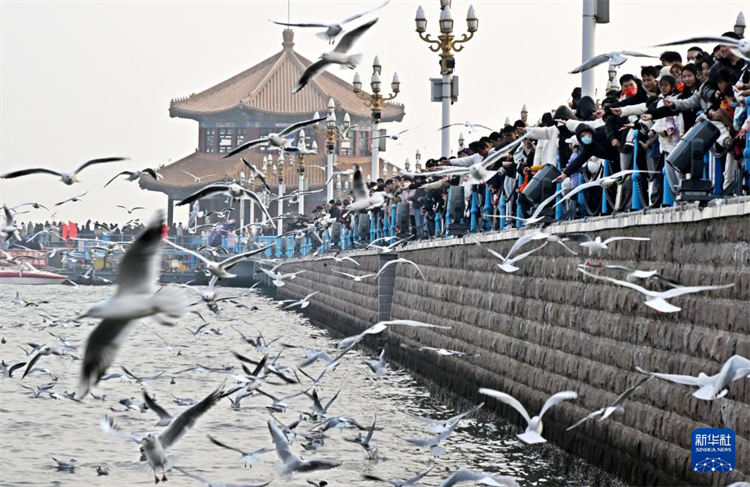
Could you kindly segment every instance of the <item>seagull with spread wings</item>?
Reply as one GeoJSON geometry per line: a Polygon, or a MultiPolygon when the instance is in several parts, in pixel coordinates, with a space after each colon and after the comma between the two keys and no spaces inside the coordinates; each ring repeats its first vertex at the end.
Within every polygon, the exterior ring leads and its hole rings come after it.
{"type": "Polygon", "coordinates": [[[599,65],[608,62],[612,66],[618,66],[626,62],[629,57],[637,57],[656,58],[656,56],[646,54],[634,51],[625,50],[621,51],[615,51],[602,54],[593,57],[587,60],[569,72],[572,74],[580,73],[599,65]]]}
{"type": "Polygon", "coordinates": [[[578,395],[573,391],[565,391],[559,392],[549,397],[543,406],[538,416],[530,417],[528,413],[521,403],[513,397],[505,393],[496,390],[485,388],[480,388],[479,393],[492,397],[510,406],[520,413],[527,423],[527,427],[524,433],[516,436],[527,444],[533,444],[547,442],[541,435],[543,428],[542,419],[543,415],[551,408],[567,400],[577,399],[578,395]]]}
{"type": "Polygon", "coordinates": [[[88,194],[88,191],[87,191],[83,193],[72,197],[62,201],[55,203],[54,207],[55,206],[60,206],[66,203],[71,202],[78,202],[82,200],[82,198],[88,194]]]}
{"type": "Polygon", "coordinates": [[[336,64],[347,67],[354,70],[361,60],[362,56],[361,54],[348,55],[347,53],[353,46],[358,39],[379,20],[376,18],[352,30],[345,33],[333,50],[322,54],[319,60],[309,65],[302,74],[297,85],[292,92],[297,93],[309,83],[312,79],[323,71],[327,67],[332,64],[336,64]]]}
{"type": "Polygon", "coordinates": [[[168,426],[157,436],[149,433],[144,436],[125,433],[114,423],[112,419],[106,416],[101,420],[100,425],[105,432],[135,441],[141,445],[144,456],[153,470],[155,482],[167,481],[166,468],[168,461],[166,451],[172,446],[196,423],[199,418],[222,399],[236,390],[225,391],[223,384],[199,402],[188,408],[170,422],[168,426]],[[157,469],[162,469],[162,478],[157,477],[157,469]]]}
{"type": "Polygon", "coordinates": [[[597,276],[578,267],[578,271],[594,279],[607,281],[617,285],[633,289],[648,297],[644,304],[662,313],[670,313],[679,311],[682,309],[666,301],[668,299],[688,294],[711,290],[717,290],[731,288],[735,284],[700,286],[676,286],[666,291],[661,292],[649,290],[642,287],[637,284],[612,278],[605,276],[597,276]]]}
{"type": "Polygon", "coordinates": [[[601,416],[598,421],[602,421],[606,419],[614,413],[620,411],[624,411],[621,405],[627,398],[647,381],[653,378],[653,375],[642,379],[619,395],[613,402],[608,405],[589,414],[577,422],[567,428],[566,431],[569,431],[577,427],[588,420],[597,416],[601,416]]]}
{"type": "Polygon", "coordinates": [[[336,38],[344,29],[343,25],[375,12],[386,6],[391,0],[386,0],[383,4],[373,9],[353,15],[338,23],[332,23],[328,24],[324,23],[295,23],[271,21],[276,24],[291,27],[300,27],[305,28],[309,27],[316,28],[325,28],[326,30],[315,35],[321,38],[329,40],[329,44],[333,44],[336,38]]]}
{"type": "Polygon", "coordinates": [[[738,56],[746,60],[750,59],[750,40],[746,39],[737,39],[720,36],[696,36],[685,39],[656,45],[653,47],[661,47],[688,44],[718,43],[720,44],[734,46],[733,53],[738,56]]]}
{"type": "Polygon", "coordinates": [[[290,152],[294,152],[299,149],[295,146],[291,145],[285,137],[307,126],[326,120],[326,116],[312,119],[300,121],[287,126],[283,130],[278,133],[270,133],[265,136],[245,142],[236,147],[222,157],[227,158],[244,151],[252,147],[263,144],[267,144],[270,148],[290,152]]]}
{"type": "Polygon", "coordinates": [[[64,184],[69,185],[79,181],[77,177],[82,170],[92,165],[106,163],[122,161],[128,159],[121,157],[109,157],[105,158],[98,158],[87,161],[74,170],[70,171],[58,171],[46,168],[32,168],[19,170],[0,175],[0,179],[8,179],[20,177],[32,174],[51,174],[59,177],[64,184]]]}
{"type": "Polygon", "coordinates": [[[238,184],[234,183],[222,183],[212,184],[204,187],[199,190],[178,203],[177,206],[180,206],[191,203],[209,195],[217,193],[223,193],[234,199],[241,199],[247,197],[255,201],[268,219],[272,218],[270,214],[260,198],[255,192],[245,188],[238,184]]]}
{"type": "Polygon", "coordinates": [[[139,180],[141,176],[146,175],[151,176],[154,180],[163,179],[163,176],[157,173],[155,169],[149,168],[133,171],[123,171],[119,173],[109,180],[104,186],[105,188],[116,179],[120,176],[124,175],[126,176],[126,180],[130,182],[139,180]]]}
{"type": "Polygon", "coordinates": [[[241,157],[240,159],[243,163],[251,172],[251,178],[249,179],[255,178],[259,179],[267,191],[271,192],[271,188],[268,184],[266,180],[265,176],[262,171],[258,170],[255,166],[251,164],[241,157]]]}
{"type": "Polygon", "coordinates": [[[268,420],[268,426],[279,460],[279,466],[278,470],[282,477],[286,479],[290,479],[294,472],[309,472],[318,470],[335,468],[341,465],[341,461],[328,459],[312,459],[306,460],[292,453],[287,439],[279,427],[272,420],[268,420]]]}
{"type": "MultiPolygon", "coordinates": [[[[239,254],[233,255],[219,262],[210,260],[198,252],[185,248],[175,243],[165,239],[164,241],[171,246],[181,251],[189,254],[197,258],[205,264],[205,270],[217,280],[223,278],[233,278],[237,276],[228,272],[229,269],[241,261],[263,252],[270,247],[270,245],[239,254]]],[[[209,283],[209,288],[213,287],[213,284],[209,283]]],[[[215,279],[212,280],[215,285],[215,279]]]]}
{"type": "Polygon", "coordinates": [[[98,326],[92,331],[87,340],[82,366],[78,397],[84,397],[91,387],[96,384],[114,360],[117,353],[132,329],[132,325],[137,319],[153,316],[163,323],[167,324],[183,315],[187,307],[187,299],[183,292],[176,287],[166,286],[156,292],[156,286],[160,272],[164,226],[164,213],[160,210],[140,236],[130,245],[121,262],[118,278],[118,287],[114,295],[97,303],[84,312],[80,317],[87,317],[103,318],[98,326]]]}

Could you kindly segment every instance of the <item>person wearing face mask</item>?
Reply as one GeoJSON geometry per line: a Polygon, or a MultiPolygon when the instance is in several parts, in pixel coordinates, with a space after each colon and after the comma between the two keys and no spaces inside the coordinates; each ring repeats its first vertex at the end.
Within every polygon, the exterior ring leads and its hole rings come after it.
{"type": "Polygon", "coordinates": [[[619,151],[609,143],[606,132],[606,127],[603,126],[595,129],[589,125],[584,123],[579,125],[576,130],[575,136],[581,147],[576,157],[569,162],[554,182],[560,183],[574,174],[593,156],[610,161],[618,160],[619,156],[619,151]]]}

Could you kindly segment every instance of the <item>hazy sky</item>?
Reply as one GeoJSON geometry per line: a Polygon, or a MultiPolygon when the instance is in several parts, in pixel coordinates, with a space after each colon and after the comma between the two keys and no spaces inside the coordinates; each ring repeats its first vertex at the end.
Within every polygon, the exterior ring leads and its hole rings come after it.
{"type": "MultiPolygon", "coordinates": [[[[119,170],[156,166],[192,153],[197,145],[198,122],[168,117],[169,99],[199,92],[242,71],[281,49],[281,27],[268,22],[269,18],[284,20],[287,15],[287,0],[218,2],[138,1],[55,2],[0,0],[1,89],[0,172],[39,165],[61,169],[72,168],[90,158],[114,155],[131,157],[130,161],[91,168],[82,173],[82,182],[69,188],[51,176],[40,175],[0,181],[0,201],[13,205],[33,199],[47,205],[90,189],[84,201],[60,207],[61,219],[125,221],[128,215],[113,205],[158,207],[166,204],[165,195],[139,190],[135,183],[115,182],[104,191],[101,186],[119,170]]],[[[472,121],[499,127],[507,116],[517,119],[522,105],[527,103],[531,120],[566,101],[572,88],[580,84],[580,77],[566,73],[581,62],[581,0],[473,0],[480,21],[478,33],[456,57],[460,88],[459,101],[452,107],[452,121],[472,121]]],[[[359,73],[369,81],[372,57],[378,53],[388,82],[395,70],[400,74],[402,91],[397,100],[405,105],[406,116],[400,128],[419,127],[403,137],[400,145],[391,144],[382,157],[401,165],[407,156],[413,164],[417,147],[426,158],[440,153],[440,104],[429,102],[429,78],[439,76],[438,55],[429,51],[413,29],[416,7],[423,2],[431,34],[438,31],[439,0],[395,0],[378,14],[381,20],[358,43],[355,50],[365,54],[359,73]]],[[[732,28],[740,9],[750,16],[749,0],[718,0],[704,1],[611,0],[610,23],[597,25],[596,53],[632,48],[659,55],[648,45],[700,34],[718,35],[732,28]]],[[[292,21],[335,21],[379,4],[381,0],[291,0],[292,21]]],[[[315,29],[297,29],[295,50],[312,60],[329,47],[315,36],[315,29]]],[[[452,1],[456,33],[463,33],[469,0],[452,1]]],[[[605,87],[607,66],[597,68],[596,87],[605,87]]],[[[620,72],[639,71],[640,59],[622,65],[620,72]]],[[[353,71],[334,69],[333,73],[351,82],[353,71]]],[[[18,218],[46,219],[46,212],[39,211],[18,218]]],[[[175,219],[184,219],[185,213],[178,211],[175,219]]],[[[452,133],[455,148],[459,130],[452,133]]]]}

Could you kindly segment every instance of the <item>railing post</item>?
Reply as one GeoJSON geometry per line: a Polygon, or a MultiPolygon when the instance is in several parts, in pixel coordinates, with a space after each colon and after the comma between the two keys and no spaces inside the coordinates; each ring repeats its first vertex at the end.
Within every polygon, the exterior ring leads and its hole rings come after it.
{"type": "Polygon", "coordinates": [[[397,204],[393,203],[391,206],[391,213],[390,230],[389,234],[392,238],[391,239],[391,243],[395,242],[396,228],[397,208],[397,204]]]}
{"type": "Polygon", "coordinates": [[[374,212],[370,212],[370,233],[369,242],[372,243],[375,239],[376,232],[375,231],[375,224],[376,226],[375,220],[376,220],[374,212]]]}
{"type": "Polygon", "coordinates": [[[521,219],[523,215],[521,207],[519,200],[520,190],[521,184],[522,186],[523,177],[519,177],[517,181],[517,189],[520,189],[516,193],[515,203],[516,205],[516,228],[520,228],[524,225],[521,219]]]}
{"type": "Polygon", "coordinates": [[[672,193],[672,189],[667,176],[667,170],[665,166],[662,170],[663,183],[663,187],[662,191],[663,195],[662,201],[662,205],[667,206],[674,206],[674,197],[672,193]]]}
{"type": "Polygon", "coordinates": [[[469,232],[475,232],[477,231],[479,212],[479,206],[477,190],[477,186],[472,186],[471,206],[470,215],[470,223],[469,232]]]}
{"type": "MultiPolygon", "coordinates": [[[[602,209],[601,211],[602,215],[606,215],[608,211],[607,198],[606,188],[602,188],[602,209]]],[[[603,160],[603,177],[608,177],[611,173],[610,164],[608,160],[603,160]]]]}
{"type": "Polygon", "coordinates": [[[435,215],[434,221],[435,227],[435,236],[439,236],[441,232],[441,228],[442,216],[440,212],[436,212],[435,215]]]}
{"type": "MultiPolygon", "coordinates": [[[[563,212],[562,205],[558,204],[563,195],[559,194],[562,188],[562,183],[558,182],[556,185],[556,193],[558,193],[556,197],[555,218],[556,222],[557,221],[561,220],[563,212]]],[[[562,173],[559,154],[556,161],[557,169],[562,173]]]]}
{"type": "Polygon", "coordinates": [[[711,154],[712,159],[714,162],[714,195],[718,197],[722,195],[723,189],[723,169],[726,163],[726,155],[721,158],[717,160],[713,154],[711,154]],[[721,164],[719,163],[721,160],[721,164]]]}
{"type": "Polygon", "coordinates": [[[506,223],[506,217],[507,207],[505,191],[502,190],[499,204],[500,210],[499,226],[500,230],[505,229],[506,223]]]}
{"type": "Polygon", "coordinates": [[[453,190],[453,185],[451,185],[448,190],[446,203],[445,208],[444,230],[445,229],[444,235],[448,235],[448,230],[450,222],[451,215],[450,208],[451,194],[453,190]]]}
{"type": "MultiPolygon", "coordinates": [[[[746,135],[746,146],[743,152],[744,160],[744,175],[745,179],[744,184],[744,190],[745,194],[750,194],[750,130],[746,135]]],[[[747,107],[747,114],[749,120],[750,118],[750,103],[746,103],[747,107]]]]}
{"type": "Polygon", "coordinates": [[[492,223],[491,219],[492,213],[492,196],[489,184],[485,182],[485,193],[484,216],[483,229],[485,232],[492,230],[492,223]]]}
{"type": "MultiPolygon", "coordinates": [[[[585,207],[585,200],[584,191],[577,192],[577,217],[580,218],[584,217],[586,212],[585,207]]],[[[583,173],[579,171],[578,178],[579,184],[583,184],[584,179],[583,178],[583,173]]]]}
{"type": "MultiPolygon", "coordinates": [[[[632,176],[631,203],[631,210],[641,210],[645,206],[647,206],[648,202],[645,203],[641,201],[640,194],[640,185],[642,177],[641,172],[634,172],[632,176]]],[[[633,151],[633,168],[635,171],[639,170],[637,163],[638,150],[639,150],[638,137],[639,133],[638,130],[634,130],[633,133],[634,144],[633,151]]]]}

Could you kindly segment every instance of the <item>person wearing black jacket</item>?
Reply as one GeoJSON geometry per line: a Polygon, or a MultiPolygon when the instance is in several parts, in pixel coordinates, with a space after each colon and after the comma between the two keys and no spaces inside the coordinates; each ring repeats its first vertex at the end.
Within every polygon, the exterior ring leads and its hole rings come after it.
{"type": "Polygon", "coordinates": [[[581,168],[592,156],[612,161],[619,159],[619,151],[610,142],[606,133],[606,127],[603,126],[593,130],[589,124],[580,124],[577,128],[575,134],[578,141],[581,145],[581,149],[578,153],[577,157],[566,166],[560,175],[553,181],[558,183],[571,176],[581,168]]]}

